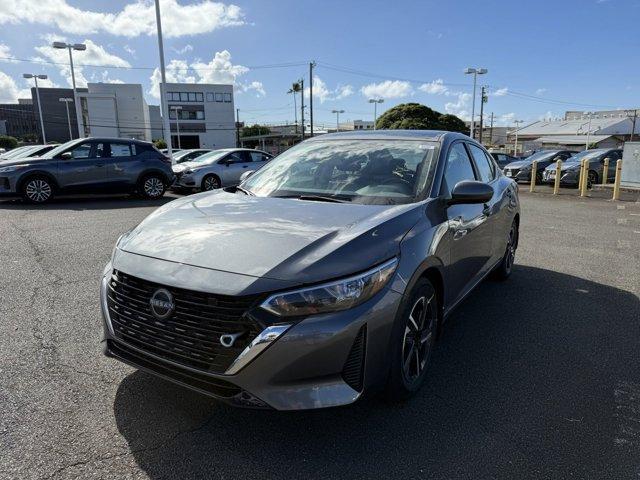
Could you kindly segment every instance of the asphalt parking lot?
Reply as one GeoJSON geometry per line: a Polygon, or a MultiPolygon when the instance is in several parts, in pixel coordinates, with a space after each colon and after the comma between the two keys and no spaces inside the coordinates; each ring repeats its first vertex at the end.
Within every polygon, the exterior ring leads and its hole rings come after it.
{"type": "Polygon", "coordinates": [[[234,409],[103,357],[99,345],[101,330],[97,281],[117,238],[169,198],[153,203],[125,198],[59,200],[45,207],[31,207],[15,201],[0,202],[0,478],[152,478],[442,478],[570,478],[619,479],[640,477],[640,203],[522,193],[521,239],[513,275],[507,283],[484,282],[451,317],[435,353],[427,385],[414,400],[392,407],[373,397],[347,408],[291,413],[234,409]]]}

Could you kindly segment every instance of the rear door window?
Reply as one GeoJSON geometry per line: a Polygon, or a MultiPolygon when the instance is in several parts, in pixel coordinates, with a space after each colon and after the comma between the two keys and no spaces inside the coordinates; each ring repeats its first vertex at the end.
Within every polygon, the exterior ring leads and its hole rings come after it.
{"type": "Polygon", "coordinates": [[[111,143],[111,157],[115,158],[116,157],[128,157],[132,156],[131,148],[130,144],[118,143],[111,143]]]}

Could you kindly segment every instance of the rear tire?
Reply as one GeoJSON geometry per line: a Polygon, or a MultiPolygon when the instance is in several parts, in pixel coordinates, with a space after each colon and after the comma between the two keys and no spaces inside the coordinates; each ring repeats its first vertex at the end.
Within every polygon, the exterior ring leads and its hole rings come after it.
{"type": "Polygon", "coordinates": [[[210,174],[204,177],[201,184],[201,191],[210,191],[215,190],[221,188],[221,181],[216,175],[210,174]]]}
{"type": "Polygon", "coordinates": [[[429,365],[437,334],[439,312],[438,307],[438,299],[435,288],[428,279],[422,278],[416,284],[409,295],[393,328],[390,349],[391,365],[384,396],[390,401],[395,402],[404,400],[415,394],[423,385],[429,365]]]}
{"type": "Polygon", "coordinates": [[[50,201],[54,195],[54,187],[50,179],[44,176],[34,176],[27,179],[22,185],[21,190],[22,197],[26,202],[34,204],[44,204],[50,201]]]}
{"type": "Polygon", "coordinates": [[[501,261],[495,269],[493,273],[494,280],[505,281],[511,274],[515,258],[515,254],[517,248],[519,231],[517,222],[514,220],[511,227],[505,252],[501,261]]]}
{"type": "Polygon", "coordinates": [[[158,174],[153,173],[144,176],[140,181],[138,187],[138,193],[144,198],[152,200],[158,199],[162,197],[166,190],[166,185],[162,176],[158,174]]]}
{"type": "Polygon", "coordinates": [[[591,170],[588,172],[587,181],[587,186],[588,188],[592,188],[592,186],[597,184],[599,183],[599,179],[598,175],[596,171],[591,170]]]}

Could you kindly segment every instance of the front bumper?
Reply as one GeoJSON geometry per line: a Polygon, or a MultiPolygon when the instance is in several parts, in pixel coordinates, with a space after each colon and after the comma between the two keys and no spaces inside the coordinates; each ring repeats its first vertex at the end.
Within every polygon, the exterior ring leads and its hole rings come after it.
{"type": "Polygon", "coordinates": [[[191,189],[200,187],[201,181],[195,173],[186,174],[182,172],[175,173],[176,179],[173,186],[175,188],[186,188],[191,189]]]}
{"type": "Polygon", "coordinates": [[[381,385],[386,377],[388,343],[392,326],[402,295],[387,287],[368,301],[352,309],[340,312],[308,317],[296,323],[285,325],[272,341],[261,343],[243,359],[238,360],[223,374],[215,374],[186,366],[137,348],[116,337],[110,321],[107,300],[107,284],[113,267],[108,264],[101,285],[101,303],[104,322],[103,350],[106,355],[189,388],[238,406],[292,410],[322,408],[350,404],[357,400],[365,390],[381,385]],[[365,342],[362,346],[361,384],[355,388],[353,381],[346,381],[353,372],[345,377],[345,369],[353,357],[353,349],[358,341],[365,342]]]}
{"type": "Polygon", "coordinates": [[[9,174],[0,174],[0,196],[13,196],[17,195],[16,187],[17,181],[17,176],[9,174]]]}

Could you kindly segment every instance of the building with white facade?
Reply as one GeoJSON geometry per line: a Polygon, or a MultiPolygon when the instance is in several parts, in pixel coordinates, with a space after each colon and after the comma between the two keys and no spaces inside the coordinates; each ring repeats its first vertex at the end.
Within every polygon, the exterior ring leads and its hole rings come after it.
{"type": "Polygon", "coordinates": [[[233,91],[233,85],[217,84],[199,84],[167,83],[164,90],[168,104],[172,144],[176,148],[227,148],[236,146],[236,137],[235,114],[233,91]]]}
{"type": "Polygon", "coordinates": [[[374,130],[374,122],[366,120],[351,120],[339,124],[340,131],[367,130],[374,130]]]}
{"type": "Polygon", "coordinates": [[[79,93],[82,116],[81,117],[81,124],[84,136],[132,138],[151,142],[151,129],[148,106],[144,98],[142,84],[88,83],[87,92],[79,93]]]}
{"type": "Polygon", "coordinates": [[[149,115],[151,130],[151,135],[152,141],[158,139],[163,139],[163,126],[161,112],[161,107],[158,105],[149,105],[149,115]]]}

